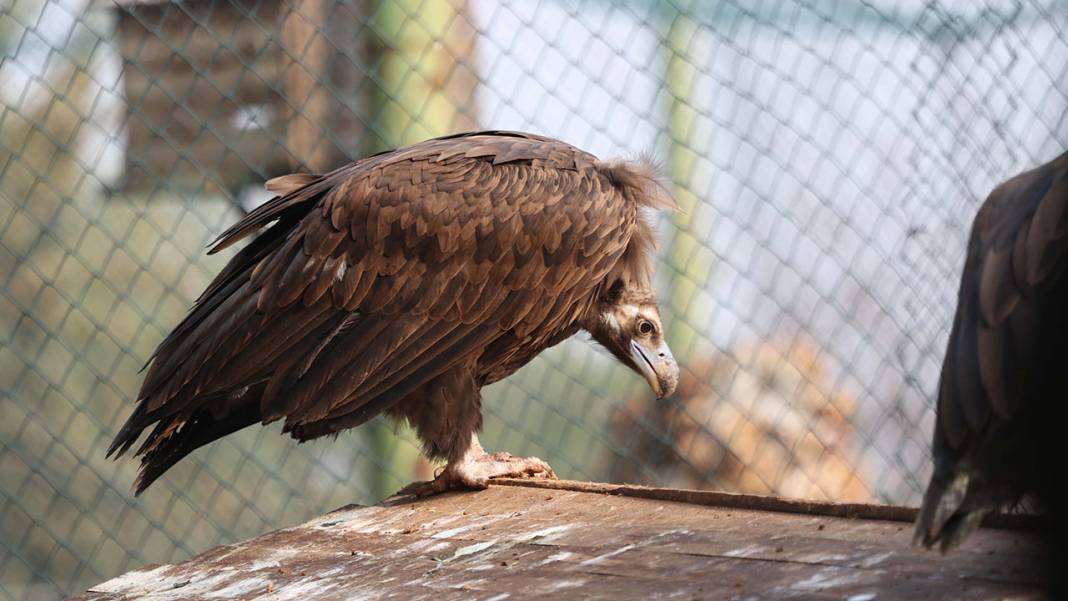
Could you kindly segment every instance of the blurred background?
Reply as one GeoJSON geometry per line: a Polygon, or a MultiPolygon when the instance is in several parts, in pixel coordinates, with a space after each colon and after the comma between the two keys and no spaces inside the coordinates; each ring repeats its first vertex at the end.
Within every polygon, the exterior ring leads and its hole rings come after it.
{"type": "Polygon", "coordinates": [[[684,376],[675,397],[655,402],[642,381],[580,335],[544,353],[521,372],[484,390],[485,447],[545,458],[566,478],[881,503],[917,504],[928,476],[932,402],[971,218],[993,184],[1064,151],[1068,138],[1068,4],[1060,0],[726,0],[718,2],[630,0],[0,0],[0,560],[0,599],[56,598],[149,562],[172,562],[217,545],[296,523],[347,503],[375,503],[408,481],[432,475],[408,430],[380,420],[330,441],[297,445],[273,427],[249,429],[194,453],[136,501],[129,492],[137,462],[104,460],[105,449],[135,400],[143,363],[229,256],[206,257],[204,245],[245,211],[268,198],[261,182],[292,171],[322,171],[363,155],[448,133],[483,128],[526,130],[560,138],[605,158],[651,153],[661,161],[684,213],[658,217],[662,245],[658,273],[662,312],[684,376]]]}

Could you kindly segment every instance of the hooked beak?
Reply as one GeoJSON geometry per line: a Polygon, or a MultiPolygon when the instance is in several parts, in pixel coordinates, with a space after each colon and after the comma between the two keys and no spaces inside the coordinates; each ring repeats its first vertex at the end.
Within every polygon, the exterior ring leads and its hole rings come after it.
{"type": "Polygon", "coordinates": [[[677,385],[679,377],[679,368],[666,342],[662,342],[654,351],[650,352],[636,341],[631,341],[630,358],[638,368],[658,398],[662,398],[673,393],[677,385]]]}

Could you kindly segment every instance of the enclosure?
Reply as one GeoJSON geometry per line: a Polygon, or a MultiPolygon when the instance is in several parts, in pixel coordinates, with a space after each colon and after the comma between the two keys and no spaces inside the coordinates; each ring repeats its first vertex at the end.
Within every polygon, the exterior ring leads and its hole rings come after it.
{"type": "Polygon", "coordinates": [[[290,172],[327,170],[357,157],[448,133],[478,129],[523,130],[559,138],[602,157],[656,157],[682,210],[656,217],[661,244],[657,273],[663,318],[683,375],[676,395],[656,402],[643,382],[581,334],[549,350],[515,375],[483,391],[486,448],[545,458],[561,477],[832,500],[916,505],[928,476],[934,395],[971,218],[993,185],[1064,150],[1068,136],[1068,4],[1054,0],[790,0],[786,2],[655,0],[0,0],[0,596],[17,600],[74,593],[148,562],[174,562],[216,545],[299,523],[348,503],[374,503],[431,470],[409,430],[381,419],[333,440],[297,445],[275,425],[248,429],[192,454],[138,499],[129,492],[137,462],[105,460],[106,446],[134,405],[144,363],[230,255],[206,256],[205,245],[244,212],[267,199],[263,181],[290,172]]]}

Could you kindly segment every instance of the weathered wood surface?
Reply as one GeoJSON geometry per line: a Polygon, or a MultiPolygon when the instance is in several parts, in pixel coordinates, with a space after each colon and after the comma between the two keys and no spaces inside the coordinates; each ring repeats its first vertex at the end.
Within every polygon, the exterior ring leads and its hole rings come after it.
{"type": "Polygon", "coordinates": [[[911,524],[880,514],[877,520],[722,507],[620,495],[577,491],[587,485],[564,483],[563,487],[492,486],[487,491],[449,494],[421,500],[393,499],[374,507],[350,506],[294,528],[277,531],[240,544],[220,547],[176,565],[149,566],[101,584],[76,598],[84,600],[242,598],[289,599],[511,599],[526,598],[843,599],[854,601],[902,599],[1040,599],[1033,534],[1012,529],[983,529],[955,553],[947,556],[910,547],[911,524]]]}

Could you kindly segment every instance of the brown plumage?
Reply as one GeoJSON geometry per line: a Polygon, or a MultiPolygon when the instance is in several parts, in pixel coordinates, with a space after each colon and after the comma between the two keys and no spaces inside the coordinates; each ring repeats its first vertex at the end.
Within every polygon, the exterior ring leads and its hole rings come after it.
{"type": "Polygon", "coordinates": [[[1068,275],[1068,153],[1009,180],[992,191],[974,221],[961,280],[958,304],[942,369],[933,446],[935,469],[925,496],[915,532],[916,542],[946,550],[958,545],[992,511],[1031,493],[1041,494],[1047,503],[1054,502],[1065,475],[1059,428],[1064,425],[1068,381],[1068,322],[1064,317],[1068,275]]]}
{"type": "Polygon", "coordinates": [[[648,381],[659,396],[672,392],[678,370],[664,342],[651,281],[653,237],[641,209],[674,206],[645,164],[607,163],[564,143],[543,137],[511,132],[482,132],[444,137],[363,159],[324,175],[295,174],[268,181],[267,189],[281,194],[250,213],[218,238],[213,253],[263,230],[229,262],[153,356],[134,411],[108,452],[124,454],[146,428],[153,428],[136,452],[142,463],[136,487],[138,493],[193,449],[254,423],[284,419],[284,431],[302,442],[360,425],[380,413],[409,420],[431,456],[449,459],[440,478],[414,492],[438,491],[453,485],[482,486],[488,477],[552,472],[542,461],[484,454],[475,436],[481,425],[479,389],[514,372],[544,349],[584,328],[648,381]]]}

